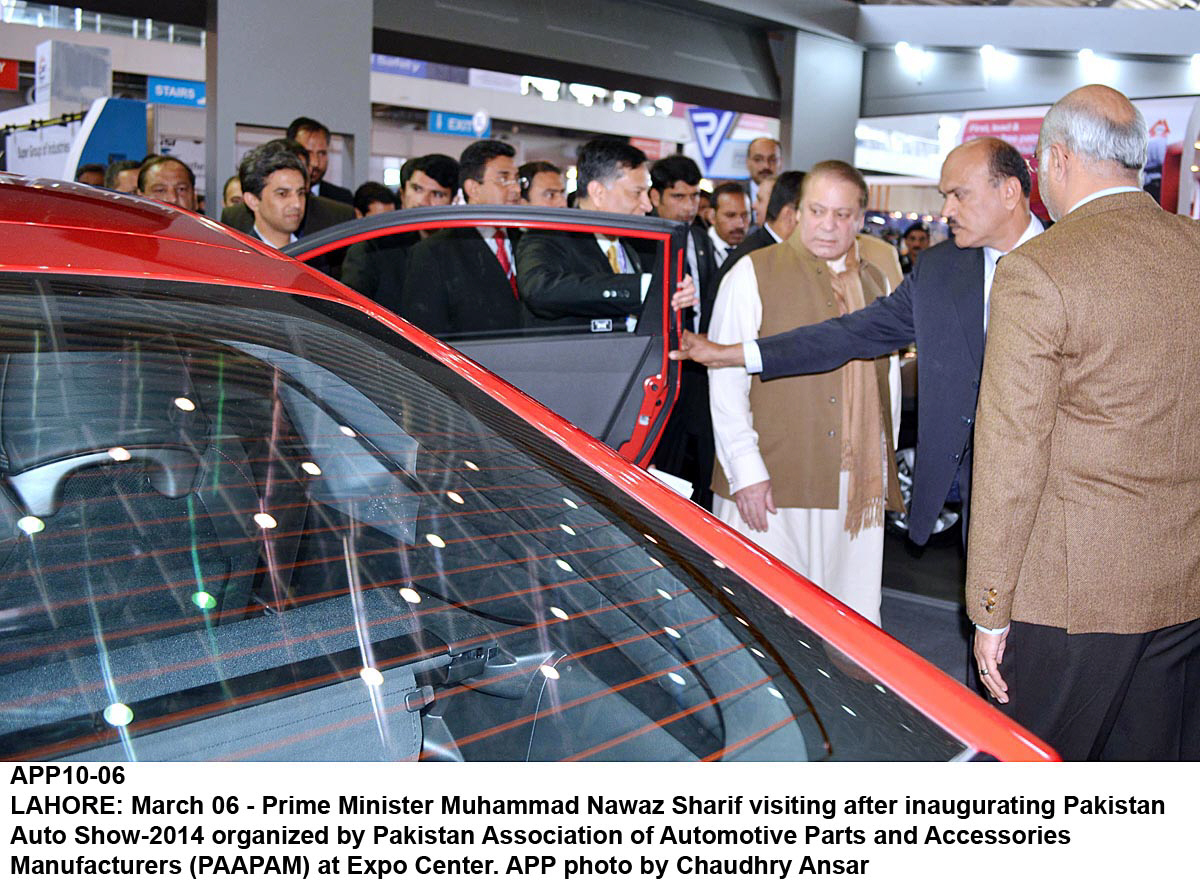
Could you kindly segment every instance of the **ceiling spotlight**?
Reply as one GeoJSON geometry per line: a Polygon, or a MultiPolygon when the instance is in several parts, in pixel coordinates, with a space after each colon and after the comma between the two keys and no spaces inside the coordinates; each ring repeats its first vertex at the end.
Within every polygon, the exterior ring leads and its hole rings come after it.
{"type": "Polygon", "coordinates": [[[1012,54],[1000,51],[990,44],[986,44],[979,49],[985,75],[992,78],[1009,78],[1016,72],[1017,58],[1012,54]]]}
{"type": "Polygon", "coordinates": [[[1088,82],[1112,85],[1117,81],[1119,72],[1119,63],[1114,59],[1098,56],[1090,49],[1085,48],[1079,51],[1078,56],[1082,69],[1084,79],[1088,82]]]}
{"type": "Polygon", "coordinates": [[[904,70],[920,79],[931,67],[933,59],[932,53],[912,46],[905,41],[900,41],[895,44],[894,49],[904,70]]]}

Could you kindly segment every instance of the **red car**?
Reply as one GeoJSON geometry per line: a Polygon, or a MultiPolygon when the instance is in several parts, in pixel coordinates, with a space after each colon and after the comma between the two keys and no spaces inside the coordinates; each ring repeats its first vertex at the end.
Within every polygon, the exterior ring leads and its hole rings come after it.
{"type": "MultiPolygon", "coordinates": [[[[624,328],[496,340],[536,396],[540,373],[566,371],[577,353],[586,365],[570,385],[597,416],[599,351],[623,380],[602,433],[627,459],[474,362],[309,267],[203,218],[134,197],[68,184],[0,176],[0,563],[0,757],[7,759],[822,760],[1053,759],[1046,745],[640,469],[664,421],[673,382],[661,352],[670,342],[667,284],[650,288],[643,314],[624,328]]],[[[673,279],[670,224],[583,213],[527,213],[506,219],[523,227],[617,232],[663,249],[661,279],[673,279]]],[[[448,223],[494,224],[505,219],[459,212],[448,223]]]]}

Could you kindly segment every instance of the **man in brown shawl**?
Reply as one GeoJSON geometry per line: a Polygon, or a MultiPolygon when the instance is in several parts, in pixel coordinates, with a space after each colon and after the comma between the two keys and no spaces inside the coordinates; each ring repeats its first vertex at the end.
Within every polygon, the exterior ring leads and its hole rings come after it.
{"type": "MultiPolygon", "coordinates": [[[[832,372],[762,381],[742,368],[710,370],[710,396],[718,460],[713,476],[714,514],[878,625],[885,508],[901,508],[899,489],[893,466],[894,426],[898,416],[898,368],[893,356],[870,360],[855,360],[832,372]]],[[[786,241],[748,254],[723,278],[708,334],[715,343],[730,343],[758,338],[859,310],[889,291],[884,272],[860,257],[855,238],[862,224],[868,187],[856,169],[837,160],[816,164],[803,183],[798,227],[786,241]]]]}

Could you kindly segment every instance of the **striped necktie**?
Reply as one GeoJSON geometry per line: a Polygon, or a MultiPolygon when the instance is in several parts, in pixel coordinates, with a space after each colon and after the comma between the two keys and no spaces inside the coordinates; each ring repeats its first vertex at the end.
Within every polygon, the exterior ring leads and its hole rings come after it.
{"type": "Polygon", "coordinates": [[[506,247],[506,236],[503,229],[497,228],[494,235],[494,239],[496,246],[496,255],[500,265],[511,287],[514,298],[518,298],[518,292],[517,283],[510,259],[509,259],[506,247]]]}

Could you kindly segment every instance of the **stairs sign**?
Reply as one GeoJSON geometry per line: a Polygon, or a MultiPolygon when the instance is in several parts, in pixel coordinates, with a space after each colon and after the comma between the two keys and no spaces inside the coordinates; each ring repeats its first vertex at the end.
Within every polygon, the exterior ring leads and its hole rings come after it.
{"type": "Polygon", "coordinates": [[[731,131],[736,116],[736,112],[698,107],[689,107],[687,111],[689,122],[699,150],[705,176],[710,174],[713,162],[723,142],[731,131]]]}

